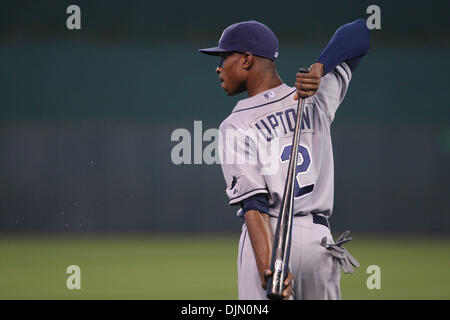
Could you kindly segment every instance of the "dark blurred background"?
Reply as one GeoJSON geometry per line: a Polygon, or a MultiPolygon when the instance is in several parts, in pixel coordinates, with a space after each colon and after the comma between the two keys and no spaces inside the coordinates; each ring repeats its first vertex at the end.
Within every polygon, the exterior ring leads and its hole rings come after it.
{"type": "Polygon", "coordinates": [[[171,160],[171,150],[176,143],[170,141],[171,133],[179,127],[193,132],[194,120],[203,120],[203,130],[217,128],[243,94],[230,98],[221,89],[214,71],[219,59],[199,54],[196,49],[215,45],[225,27],[238,21],[254,19],[266,23],[278,36],[280,41],[279,72],[286,83],[292,85],[297,67],[312,64],[340,24],[367,17],[366,8],[375,3],[381,8],[381,30],[371,31],[371,49],[354,74],[347,96],[338,111],[332,129],[335,158],[335,205],[331,222],[334,230],[348,228],[360,232],[395,232],[448,233],[450,229],[449,172],[450,148],[449,72],[450,68],[450,29],[447,16],[450,8],[449,1],[359,1],[345,2],[267,1],[85,1],[69,1],[2,1],[0,5],[0,233],[23,232],[206,232],[239,231],[240,222],[235,216],[235,208],[228,207],[223,176],[219,165],[174,165],[171,160]],[[72,3],[81,7],[81,30],[66,29],[66,9],[72,3]]]}

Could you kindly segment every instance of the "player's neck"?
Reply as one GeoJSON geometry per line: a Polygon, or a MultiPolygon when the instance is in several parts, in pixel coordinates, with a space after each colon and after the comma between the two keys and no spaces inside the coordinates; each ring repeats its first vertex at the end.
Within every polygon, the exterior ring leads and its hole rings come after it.
{"type": "Polygon", "coordinates": [[[277,87],[283,84],[283,83],[276,70],[272,73],[267,73],[259,75],[253,76],[251,82],[249,78],[246,87],[249,97],[251,97],[260,93],[277,87]]]}

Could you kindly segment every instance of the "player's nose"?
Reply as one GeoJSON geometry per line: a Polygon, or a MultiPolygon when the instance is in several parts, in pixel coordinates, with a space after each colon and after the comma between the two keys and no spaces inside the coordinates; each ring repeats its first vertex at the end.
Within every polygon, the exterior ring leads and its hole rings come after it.
{"type": "Polygon", "coordinates": [[[216,69],[216,73],[219,74],[221,73],[222,69],[222,67],[221,66],[217,66],[216,69]]]}

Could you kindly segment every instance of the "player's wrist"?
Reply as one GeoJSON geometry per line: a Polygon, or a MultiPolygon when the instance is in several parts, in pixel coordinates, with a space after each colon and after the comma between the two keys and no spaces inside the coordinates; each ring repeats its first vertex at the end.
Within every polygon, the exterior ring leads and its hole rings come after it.
{"type": "Polygon", "coordinates": [[[310,68],[310,71],[314,70],[318,70],[320,73],[321,77],[323,77],[325,73],[325,69],[323,63],[319,62],[315,62],[317,63],[312,64],[310,68]]]}

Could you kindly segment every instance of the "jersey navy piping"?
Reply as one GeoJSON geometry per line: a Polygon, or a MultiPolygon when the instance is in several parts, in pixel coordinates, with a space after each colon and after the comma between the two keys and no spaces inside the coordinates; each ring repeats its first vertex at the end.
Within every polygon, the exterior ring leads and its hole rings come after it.
{"type": "Polygon", "coordinates": [[[270,102],[269,102],[259,105],[247,108],[234,111],[231,113],[235,113],[243,111],[252,109],[257,108],[274,103],[278,102],[286,98],[292,94],[293,93],[297,91],[297,89],[296,89],[287,95],[277,100],[270,102]]]}
{"type": "Polygon", "coordinates": [[[254,191],[260,190],[264,190],[267,191],[267,189],[265,188],[257,188],[252,190],[251,190],[236,197],[230,199],[230,201],[234,201],[233,200],[241,197],[245,195],[254,191]]]}
{"type": "Polygon", "coordinates": [[[344,67],[340,65],[343,70],[344,70],[347,75],[348,79],[350,79],[350,76],[348,72],[345,67],[344,67]]]}
{"type": "Polygon", "coordinates": [[[341,67],[345,72],[349,80],[350,78],[350,76],[348,72],[345,67],[341,64],[337,66],[336,66],[335,70],[336,69],[338,68],[336,67],[341,67]]]}

